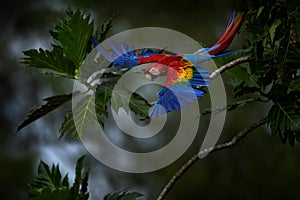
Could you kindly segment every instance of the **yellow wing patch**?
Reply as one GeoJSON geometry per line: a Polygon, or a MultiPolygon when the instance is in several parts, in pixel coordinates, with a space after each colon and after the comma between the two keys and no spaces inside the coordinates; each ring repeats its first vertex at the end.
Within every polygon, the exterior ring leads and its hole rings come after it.
{"type": "Polygon", "coordinates": [[[174,81],[175,85],[177,83],[186,82],[193,78],[193,69],[189,66],[184,68],[183,68],[179,70],[179,75],[177,79],[175,80],[174,81]]]}

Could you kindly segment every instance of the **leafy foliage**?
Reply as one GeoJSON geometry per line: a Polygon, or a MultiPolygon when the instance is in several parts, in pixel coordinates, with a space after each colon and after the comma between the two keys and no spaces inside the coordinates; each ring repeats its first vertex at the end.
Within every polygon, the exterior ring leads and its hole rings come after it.
{"type": "MultiPolygon", "coordinates": [[[[62,176],[58,165],[52,165],[51,169],[44,161],[40,161],[38,168],[38,173],[36,177],[30,182],[28,192],[29,197],[33,200],[88,200],[90,195],[89,196],[88,187],[89,169],[83,170],[84,166],[84,155],[77,160],[75,170],[75,178],[74,182],[70,188],[69,184],[68,175],[62,176]]],[[[130,191],[126,190],[121,191],[108,194],[104,197],[104,200],[135,200],[143,195],[137,192],[130,191]]]]}
{"type": "MultiPolygon", "coordinates": [[[[273,102],[273,106],[270,110],[268,116],[269,124],[274,134],[282,135],[282,138],[290,138],[290,133],[294,136],[294,140],[298,138],[300,128],[298,122],[300,110],[299,96],[300,32],[300,11],[296,1],[292,0],[286,1],[279,0],[269,1],[246,1],[247,13],[243,28],[247,33],[248,46],[234,55],[238,56],[252,54],[252,60],[238,68],[229,71],[233,78],[229,81],[235,88],[235,97],[249,96],[253,99],[273,102]]],[[[22,61],[26,66],[42,69],[43,73],[71,78],[77,80],[77,73],[83,61],[91,50],[90,37],[96,38],[99,42],[103,41],[112,25],[113,15],[102,21],[98,28],[94,28],[93,21],[84,12],[68,9],[65,18],[57,23],[50,33],[54,41],[52,50],[32,49],[24,52],[25,57],[22,61]]],[[[86,107],[81,106],[74,111],[92,114],[90,119],[95,118],[103,125],[103,120],[108,114],[107,108],[108,104],[117,112],[120,107],[124,108],[127,112],[131,111],[143,117],[147,116],[150,106],[144,98],[137,94],[130,95],[125,89],[112,94],[113,87],[116,83],[116,79],[120,74],[108,73],[108,81],[102,83],[101,87],[91,88],[95,94],[95,98],[82,102],[86,107]],[[90,110],[91,106],[95,106],[96,114],[84,111],[90,110]],[[112,95],[116,97],[110,102],[112,95]]],[[[19,130],[68,101],[70,96],[65,95],[46,98],[47,103],[32,111],[18,128],[19,130]]],[[[73,115],[68,111],[61,128],[61,136],[68,135],[77,136],[74,120],[86,123],[86,115],[81,115],[83,119],[73,119],[73,115]]],[[[229,106],[225,109],[231,110],[244,106],[246,99],[229,106]]],[[[85,84],[87,80],[78,80],[85,84]]],[[[212,110],[224,109],[225,108],[213,108],[212,110]]]]}
{"type": "Polygon", "coordinates": [[[83,172],[82,173],[83,166],[84,156],[77,160],[75,171],[75,180],[73,185],[70,190],[71,195],[72,197],[71,199],[81,200],[85,200],[89,198],[88,187],[88,183],[89,169],[88,169],[83,172]]]}
{"type": "MultiPolygon", "coordinates": [[[[92,87],[87,84],[87,80],[80,79],[76,76],[82,63],[88,54],[92,50],[90,40],[92,36],[99,42],[103,41],[111,28],[114,14],[103,20],[97,28],[94,29],[93,20],[90,20],[90,16],[78,10],[74,12],[69,8],[64,19],[55,24],[54,30],[49,30],[54,41],[52,45],[53,49],[51,51],[42,49],[37,50],[33,49],[23,52],[26,57],[21,60],[28,67],[42,68],[42,72],[54,76],[60,76],[74,79],[86,85],[95,95],[86,96],[73,111],[78,117],[74,119],[72,112],[67,112],[63,123],[60,129],[61,137],[65,135],[71,135],[75,138],[79,138],[77,132],[84,132],[85,124],[94,119],[103,125],[103,119],[108,116],[107,106],[110,102],[109,99],[111,98],[113,89],[121,72],[116,73],[112,73],[108,71],[102,77],[106,77],[107,81],[102,83],[101,86],[92,87]],[[74,120],[81,126],[76,132],[74,120]],[[96,114],[91,112],[95,106],[96,114]],[[92,32],[96,29],[95,33],[92,32]]],[[[146,100],[139,95],[134,93],[131,97],[127,95],[129,91],[123,90],[116,94],[117,101],[112,102],[112,108],[117,112],[120,107],[123,107],[127,112],[132,111],[142,116],[148,116],[148,111],[150,106],[146,100]]],[[[54,110],[71,99],[73,95],[67,94],[50,97],[46,99],[47,103],[31,111],[26,118],[17,129],[18,131],[41,117],[54,110]]],[[[87,91],[81,93],[83,96],[87,91]]]]}
{"type": "Polygon", "coordinates": [[[83,166],[84,156],[79,158],[76,164],[76,168],[75,181],[72,187],[70,189],[69,184],[68,175],[65,175],[62,179],[61,171],[60,173],[59,165],[52,165],[51,171],[49,166],[45,162],[41,161],[38,167],[38,172],[37,176],[33,179],[29,185],[28,195],[31,199],[36,200],[64,200],[68,199],[77,200],[86,200],[89,198],[89,194],[87,190],[89,170],[82,172],[83,166]]]}
{"type": "Polygon", "coordinates": [[[24,52],[24,55],[29,56],[25,58],[24,57],[22,63],[29,67],[30,67],[40,68],[44,70],[42,72],[56,76],[61,76],[65,77],[74,78],[75,74],[75,66],[70,59],[64,56],[63,55],[63,49],[57,46],[54,46],[52,51],[44,50],[40,48],[39,50],[33,49],[24,52]]]}
{"type": "Polygon", "coordinates": [[[100,123],[103,123],[102,120],[101,116],[97,116],[101,114],[100,113],[96,113],[95,110],[97,105],[95,103],[95,99],[94,95],[86,95],[79,101],[77,105],[73,110],[73,114],[68,116],[69,117],[70,117],[66,123],[65,122],[62,124],[67,126],[62,127],[61,131],[68,130],[68,132],[62,132],[61,134],[69,133],[77,138],[81,136],[85,131],[87,127],[87,126],[91,126],[95,125],[96,120],[98,119],[100,123]],[[74,130],[71,133],[70,130],[74,130]],[[70,121],[71,119],[73,123],[70,121]],[[76,129],[75,127],[76,124],[76,129]]]}
{"type": "Polygon", "coordinates": [[[85,15],[85,13],[78,11],[74,12],[70,9],[68,9],[64,20],[56,24],[54,30],[49,32],[54,40],[53,49],[50,51],[41,49],[37,50],[33,49],[23,52],[27,57],[23,58],[23,62],[26,66],[31,67],[42,68],[44,73],[62,76],[71,78],[75,78],[75,76],[82,62],[85,58],[87,54],[87,50],[90,38],[93,33],[93,21],[90,22],[90,17],[85,15]]]}
{"type": "Polygon", "coordinates": [[[104,126],[104,118],[108,116],[108,105],[110,104],[110,100],[112,100],[111,104],[111,108],[116,112],[122,107],[127,113],[132,111],[140,116],[144,117],[148,116],[148,112],[150,108],[150,104],[143,98],[138,94],[134,92],[131,96],[131,92],[125,89],[119,90],[114,92],[114,99],[112,97],[114,86],[112,83],[105,83],[105,82],[97,86],[96,91],[91,93],[87,95],[78,102],[76,107],[73,109],[73,113],[69,112],[66,114],[65,119],[60,129],[61,137],[65,135],[72,135],[75,140],[84,133],[86,129],[87,125],[94,125],[93,123],[96,121],[104,126]]]}
{"type": "MultiPolygon", "coordinates": [[[[296,0],[276,0],[270,1],[261,0],[257,1],[243,1],[244,6],[248,7],[243,29],[246,33],[248,45],[244,49],[237,52],[235,56],[251,55],[252,60],[228,71],[232,78],[229,83],[235,87],[234,92],[237,98],[247,97],[225,107],[207,110],[204,114],[208,114],[226,109],[230,111],[244,106],[251,102],[260,101],[271,103],[271,107],[268,113],[268,124],[274,135],[278,135],[284,144],[288,141],[291,145],[300,140],[300,77],[299,69],[300,63],[300,9],[296,0]]],[[[79,80],[77,74],[88,53],[92,50],[90,40],[91,36],[99,42],[104,40],[112,25],[113,15],[103,20],[98,28],[94,28],[93,21],[84,12],[68,9],[64,20],[60,21],[50,33],[53,39],[52,50],[38,49],[32,49],[24,52],[25,57],[22,61],[26,66],[38,68],[43,72],[55,76],[60,76],[70,78],[85,84],[88,80],[79,80]]],[[[86,126],[96,121],[104,125],[104,120],[108,115],[108,106],[117,112],[122,107],[128,112],[132,111],[141,116],[147,116],[150,106],[144,98],[138,94],[129,92],[125,88],[115,93],[112,92],[120,74],[106,73],[108,79],[95,87],[87,84],[88,89],[80,94],[81,98],[77,107],[67,113],[60,129],[61,136],[70,135],[77,139],[84,131],[86,126]],[[112,96],[116,97],[111,101],[112,96]]],[[[88,187],[88,180],[89,170],[83,171],[83,156],[77,162],[74,182],[70,188],[67,175],[62,176],[58,165],[53,165],[51,169],[47,164],[41,161],[38,168],[38,174],[29,186],[29,196],[33,199],[58,199],[70,199],[85,200],[89,198],[88,187]]],[[[26,118],[19,126],[19,130],[67,102],[73,97],[70,93],[46,98],[47,103],[31,111],[26,118]]],[[[139,193],[123,190],[105,196],[104,200],[133,200],[143,196],[139,193]]]]}
{"type": "Polygon", "coordinates": [[[58,107],[72,99],[72,94],[66,94],[64,95],[60,95],[54,96],[44,99],[47,103],[37,108],[32,110],[27,116],[25,120],[18,126],[17,131],[18,131],[29,124],[45,115],[54,110],[58,107]]]}
{"type": "Polygon", "coordinates": [[[75,67],[77,69],[80,67],[88,52],[87,53],[88,44],[93,33],[93,21],[90,21],[90,15],[86,15],[86,14],[78,10],[74,12],[69,8],[66,12],[66,17],[62,22],[55,25],[55,30],[50,32],[50,33],[54,39],[56,45],[61,47],[64,55],[71,60],[72,60],[75,67]]]}
{"type": "Polygon", "coordinates": [[[113,13],[109,18],[105,19],[101,22],[101,24],[98,29],[97,28],[94,38],[95,36],[96,42],[97,40],[100,44],[103,40],[104,42],[105,36],[109,33],[107,32],[111,29],[112,25],[112,22],[114,18],[115,15],[113,13]]]}
{"type": "Polygon", "coordinates": [[[300,112],[299,91],[299,84],[300,76],[299,72],[300,60],[300,34],[299,30],[300,18],[300,13],[297,1],[292,0],[288,1],[277,0],[271,1],[259,1],[248,1],[248,10],[243,28],[248,32],[248,49],[244,49],[243,52],[250,52],[253,59],[245,66],[244,71],[247,72],[247,76],[239,77],[232,73],[233,78],[230,82],[235,86],[235,97],[246,96],[254,96],[258,99],[263,99],[273,103],[268,115],[268,123],[274,134],[278,134],[284,143],[288,137],[289,143],[293,145],[297,135],[299,135],[300,129],[299,116],[300,112]]]}

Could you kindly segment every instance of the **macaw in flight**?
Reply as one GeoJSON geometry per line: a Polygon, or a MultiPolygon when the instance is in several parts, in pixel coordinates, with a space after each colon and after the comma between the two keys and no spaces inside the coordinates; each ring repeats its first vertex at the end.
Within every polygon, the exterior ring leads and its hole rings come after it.
{"type": "Polygon", "coordinates": [[[234,11],[231,17],[225,31],[219,40],[210,48],[202,48],[192,54],[171,54],[163,53],[159,50],[143,49],[141,53],[137,53],[133,47],[122,43],[120,50],[112,40],[107,40],[113,51],[112,53],[105,49],[94,40],[92,38],[92,43],[96,48],[108,61],[113,62],[114,66],[118,68],[133,67],[140,65],[140,64],[153,63],[144,70],[145,77],[149,80],[154,80],[157,76],[166,75],[166,81],[163,88],[158,92],[158,99],[151,109],[149,115],[149,117],[159,116],[174,110],[178,110],[187,106],[187,104],[197,100],[205,94],[202,88],[210,84],[210,75],[206,69],[201,68],[201,63],[212,58],[214,58],[227,55],[235,51],[223,51],[229,46],[242,23],[244,17],[244,13],[241,13],[237,19],[234,11]]]}

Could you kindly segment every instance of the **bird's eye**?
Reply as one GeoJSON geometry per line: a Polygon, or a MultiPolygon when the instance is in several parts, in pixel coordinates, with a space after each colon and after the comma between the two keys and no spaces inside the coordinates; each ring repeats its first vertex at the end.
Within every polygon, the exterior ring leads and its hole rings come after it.
{"type": "Polygon", "coordinates": [[[161,73],[160,72],[157,68],[153,68],[149,70],[149,74],[150,73],[153,75],[157,76],[161,73]]]}

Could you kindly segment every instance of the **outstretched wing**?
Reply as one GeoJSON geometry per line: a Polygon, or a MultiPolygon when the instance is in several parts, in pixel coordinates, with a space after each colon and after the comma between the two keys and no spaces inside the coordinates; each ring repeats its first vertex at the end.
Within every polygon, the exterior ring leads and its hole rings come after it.
{"type": "Polygon", "coordinates": [[[168,88],[165,87],[161,89],[159,93],[158,94],[159,98],[155,104],[151,109],[148,117],[152,117],[159,116],[172,111],[187,107],[188,103],[194,102],[205,94],[201,89],[194,88],[189,84],[186,82],[184,83],[183,83],[172,85],[168,88]]]}
{"type": "MultiPolygon", "coordinates": [[[[208,86],[210,83],[210,75],[207,70],[200,68],[198,69],[192,66],[188,66],[180,69],[176,79],[172,80],[172,83],[167,87],[162,88],[158,94],[159,97],[154,106],[150,109],[149,117],[159,116],[171,111],[176,110],[187,107],[188,103],[194,102],[205,94],[205,93],[202,89],[203,86],[208,86]]],[[[174,73],[177,71],[176,70],[169,70],[167,75],[167,79],[170,78],[170,73],[174,73]]]]}
{"type": "Polygon", "coordinates": [[[94,40],[96,39],[91,38],[92,43],[97,50],[104,56],[106,60],[113,63],[116,68],[133,67],[139,65],[139,60],[137,60],[141,57],[146,57],[151,55],[155,55],[159,53],[159,51],[156,51],[151,49],[147,49],[137,50],[133,48],[135,47],[125,44],[126,43],[121,43],[119,48],[117,45],[113,40],[107,40],[107,42],[111,48],[110,50],[106,49],[99,44],[94,40]]]}

